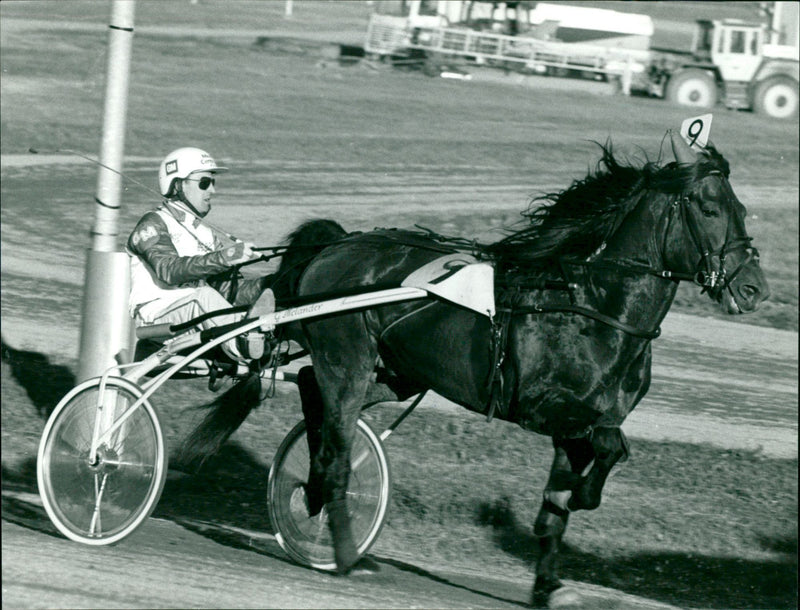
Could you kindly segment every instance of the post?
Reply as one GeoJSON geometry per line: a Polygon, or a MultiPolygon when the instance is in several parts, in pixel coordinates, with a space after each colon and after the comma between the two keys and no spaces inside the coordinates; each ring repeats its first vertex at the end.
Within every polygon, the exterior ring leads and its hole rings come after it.
{"type": "Polygon", "coordinates": [[[632,59],[629,54],[626,59],[625,66],[622,73],[621,78],[621,90],[624,96],[630,96],[631,92],[632,78],[632,59]]]}
{"type": "Polygon", "coordinates": [[[293,0],[286,0],[285,7],[285,17],[287,18],[291,18],[293,13],[293,0]]]}
{"type": "Polygon", "coordinates": [[[100,162],[109,168],[100,166],[95,199],[95,221],[90,233],[92,244],[87,256],[85,276],[78,372],[77,377],[79,382],[101,374],[114,363],[116,353],[129,348],[130,322],[127,310],[129,283],[128,257],[125,253],[117,251],[118,221],[122,187],[121,178],[126,122],[127,102],[135,0],[112,0],[108,52],[104,117],[100,156],[100,162]]]}

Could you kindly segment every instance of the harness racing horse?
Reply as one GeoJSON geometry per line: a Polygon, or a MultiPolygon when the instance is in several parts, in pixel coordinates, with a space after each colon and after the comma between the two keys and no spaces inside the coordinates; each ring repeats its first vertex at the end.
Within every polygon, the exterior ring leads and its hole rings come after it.
{"type": "MultiPolygon", "coordinates": [[[[369,559],[359,558],[350,530],[346,501],[351,445],[360,411],[375,380],[376,362],[391,373],[383,379],[400,399],[427,388],[470,410],[484,413],[498,404],[495,416],[552,438],[555,455],[533,531],[541,544],[532,599],[538,606],[560,587],[555,558],[571,511],[597,508],[610,469],[629,452],[620,425],[646,393],[650,385],[651,344],[672,303],[680,280],[693,280],[729,313],[751,313],[768,295],[768,288],[744,222],[746,212],[728,183],[729,165],[712,145],[696,153],[676,134],[670,133],[676,162],[661,166],[651,161],[638,168],[618,162],[607,143],[596,171],[562,191],[541,198],[546,203],[525,213],[531,225],[481,249],[477,256],[491,260],[495,269],[499,321],[439,299],[427,299],[304,321],[298,338],[310,352],[314,369],[306,368],[299,383],[312,458],[307,489],[311,515],[327,508],[338,572],[348,573],[369,559]],[[492,389],[497,378],[503,379],[499,392],[492,389]]],[[[307,221],[294,232],[276,276],[287,282],[282,291],[294,297],[328,291],[399,283],[413,271],[443,254],[443,242],[411,231],[378,231],[348,235],[332,220],[307,221]],[[308,244],[330,244],[308,260],[308,244]]]]}
{"type": "MultiPolygon", "coordinates": [[[[314,366],[301,369],[298,379],[311,459],[306,491],[310,516],[326,508],[339,573],[378,567],[368,558],[360,558],[350,528],[346,496],[357,419],[372,390],[389,388],[399,400],[428,389],[468,409],[503,419],[552,438],[555,454],[534,529],[540,545],[532,598],[535,606],[547,602],[559,587],[556,560],[570,511],[599,507],[604,483],[616,462],[627,457],[629,447],[619,426],[650,388],[651,344],[673,301],[680,280],[693,280],[729,313],[751,313],[768,295],[768,288],[744,222],[746,212],[728,183],[728,164],[712,145],[696,153],[676,134],[670,134],[676,162],[662,166],[651,161],[638,168],[618,162],[607,143],[596,170],[563,191],[542,197],[525,214],[531,224],[495,243],[474,248],[476,256],[494,264],[497,313],[493,318],[437,298],[389,304],[371,309],[308,319],[289,329],[289,334],[309,351],[314,366]]],[[[442,238],[413,231],[387,230],[348,234],[332,220],[312,220],[298,227],[290,237],[273,285],[279,305],[308,295],[396,286],[418,268],[459,248],[442,238]]]]}

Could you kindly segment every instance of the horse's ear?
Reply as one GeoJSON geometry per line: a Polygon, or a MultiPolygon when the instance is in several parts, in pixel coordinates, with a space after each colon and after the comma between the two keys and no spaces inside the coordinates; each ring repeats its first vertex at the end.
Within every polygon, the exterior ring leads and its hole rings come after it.
{"type": "Polygon", "coordinates": [[[697,160],[697,153],[693,151],[680,135],[674,131],[670,131],[670,135],[672,148],[676,161],[680,164],[694,164],[697,160]]]}

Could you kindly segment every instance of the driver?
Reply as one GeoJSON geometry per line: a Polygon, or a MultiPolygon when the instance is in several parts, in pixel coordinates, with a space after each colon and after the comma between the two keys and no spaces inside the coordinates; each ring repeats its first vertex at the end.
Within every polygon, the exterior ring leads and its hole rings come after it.
{"type": "MultiPolygon", "coordinates": [[[[158,208],[143,215],[127,241],[127,249],[131,259],[130,312],[137,326],[166,323],[179,324],[208,312],[240,305],[251,305],[247,317],[260,316],[274,311],[274,295],[268,287],[270,276],[235,281],[233,267],[260,258],[247,244],[203,223],[203,219],[210,212],[217,174],[228,169],[218,165],[208,152],[187,146],[170,152],[160,164],[158,179],[160,192],[165,198],[158,208]]],[[[257,329],[222,344],[222,349],[230,357],[240,362],[264,356],[265,334],[257,329]]],[[[244,314],[228,314],[211,318],[198,324],[203,329],[236,322],[244,318],[244,314]]]]}

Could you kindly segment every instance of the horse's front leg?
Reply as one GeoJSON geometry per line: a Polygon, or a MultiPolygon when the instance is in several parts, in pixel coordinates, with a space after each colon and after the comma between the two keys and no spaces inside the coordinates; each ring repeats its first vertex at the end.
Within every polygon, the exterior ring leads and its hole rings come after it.
{"type": "Polygon", "coordinates": [[[558,576],[558,554],[569,516],[568,504],[573,491],[580,483],[581,473],[591,461],[593,457],[593,448],[586,438],[574,439],[553,438],[555,454],[549,477],[543,495],[543,502],[534,525],[534,534],[539,538],[539,555],[536,568],[536,578],[533,591],[533,606],[538,607],[546,605],[552,593],[562,586],[558,576]]]}
{"type": "Polygon", "coordinates": [[[620,460],[625,461],[629,454],[628,442],[619,426],[649,390],[651,378],[651,370],[652,348],[649,342],[638,358],[630,365],[623,381],[616,405],[605,414],[604,418],[591,433],[590,440],[594,454],[594,462],[589,472],[570,499],[568,509],[573,510],[585,509],[589,510],[597,508],[600,504],[602,491],[608,476],[614,465],[620,460]]]}
{"type": "Polygon", "coordinates": [[[591,510],[600,506],[602,490],[609,474],[615,464],[621,459],[625,462],[629,453],[628,443],[621,429],[617,427],[597,427],[591,435],[591,444],[595,456],[593,465],[589,472],[571,496],[568,503],[569,510],[577,510],[582,509],[591,510]]]}

